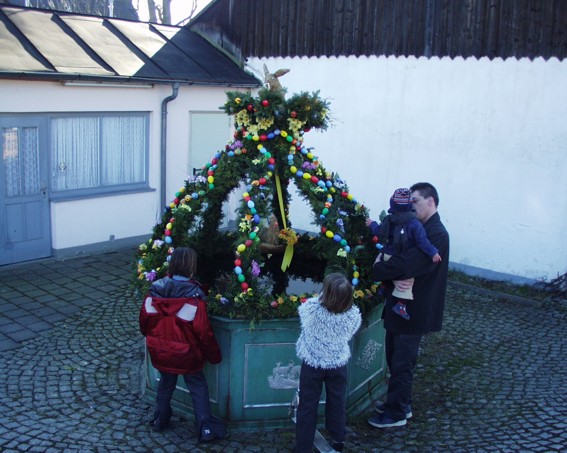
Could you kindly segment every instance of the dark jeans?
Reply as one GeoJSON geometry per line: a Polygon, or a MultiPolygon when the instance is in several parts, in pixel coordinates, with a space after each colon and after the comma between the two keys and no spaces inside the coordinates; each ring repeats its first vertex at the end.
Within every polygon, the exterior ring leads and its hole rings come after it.
{"type": "Polygon", "coordinates": [[[416,365],[419,347],[422,335],[412,335],[386,331],[385,342],[386,359],[390,373],[386,401],[386,409],[388,414],[395,420],[400,420],[405,418],[406,406],[412,404],[412,391],[414,370],[416,365]]]}
{"type": "MultiPolygon", "coordinates": [[[[196,426],[199,430],[203,421],[209,419],[211,415],[208,386],[202,370],[194,374],[187,374],[183,375],[184,380],[192,399],[196,426]]],[[[156,397],[156,410],[155,417],[159,417],[163,424],[167,424],[171,418],[172,412],[170,403],[177,383],[178,375],[160,371],[161,376],[158,385],[156,397]]]]}
{"type": "Polygon", "coordinates": [[[325,386],[326,394],[325,415],[325,426],[331,435],[333,442],[344,442],[345,436],[346,414],[346,397],[347,369],[346,365],[340,368],[326,369],[314,368],[302,362],[300,378],[299,401],[297,413],[296,436],[296,453],[305,452],[311,453],[317,424],[317,411],[322,390],[323,382],[325,386]]]}

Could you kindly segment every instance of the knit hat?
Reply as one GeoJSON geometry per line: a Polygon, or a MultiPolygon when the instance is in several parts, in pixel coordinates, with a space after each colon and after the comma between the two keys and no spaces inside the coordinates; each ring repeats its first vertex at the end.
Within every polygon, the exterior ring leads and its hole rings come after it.
{"type": "Polygon", "coordinates": [[[406,188],[400,188],[396,189],[394,193],[390,199],[390,208],[388,211],[389,213],[400,212],[410,212],[413,208],[410,195],[410,190],[406,188]]]}

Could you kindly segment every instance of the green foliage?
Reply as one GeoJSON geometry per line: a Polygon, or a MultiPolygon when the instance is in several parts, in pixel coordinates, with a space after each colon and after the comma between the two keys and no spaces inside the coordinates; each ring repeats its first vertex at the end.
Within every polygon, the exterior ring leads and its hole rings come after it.
{"type": "Polygon", "coordinates": [[[273,120],[273,127],[282,130],[288,130],[290,126],[289,120],[302,121],[302,130],[307,131],[313,128],[324,130],[329,126],[329,105],[327,101],[320,98],[318,91],[310,94],[304,92],[294,95],[286,102],[285,95],[285,90],[279,90],[271,91],[263,87],[255,98],[250,92],[227,92],[227,102],[220,108],[230,115],[236,115],[247,116],[249,124],[256,124],[260,126],[263,120],[273,120]]]}
{"type": "Polygon", "coordinates": [[[187,179],[163,214],[161,221],[154,227],[151,239],[138,248],[135,285],[140,293],[146,291],[151,282],[166,275],[168,268],[167,259],[174,247],[191,246],[199,255],[199,279],[210,286],[209,307],[210,313],[255,321],[262,319],[296,317],[298,304],[314,294],[288,294],[287,288],[291,277],[320,283],[327,272],[340,271],[351,279],[355,287],[355,302],[365,311],[379,302],[376,294],[378,285],[371,281],[371,270],[376,251],[366,226],[368,210],[350,194],[347,184],[335,173],[327,171],[312,151],[303,144],[304,134],[313,128],[324,130],[329,126],[328,103],[319,97],[319,93],[299,93],[286,100],[284,89],[270,90],[264,88],[255,96],[245,92],[227,92],[227,102],[221,108],[235,119],[235,137],[204,166],[200,173],[187,179]],[[293,180],[306,204],[313,212],[320,233],[298,235],[292,228],[289,215],[289,183],[293,180]],[[230,194],[244,180],[247,188],[238,211],[239,221],[235,232],[219,232],[222,216],[222,206],[230,194]],[[294,252],[289,269],[281,269],[283,249],[294,252]]]}

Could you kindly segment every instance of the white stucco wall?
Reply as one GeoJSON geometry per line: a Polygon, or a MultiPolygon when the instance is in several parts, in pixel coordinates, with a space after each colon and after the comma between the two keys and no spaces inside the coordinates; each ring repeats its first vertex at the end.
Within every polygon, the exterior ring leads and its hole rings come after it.
{"type": "MultiPolygon", "coordinates": [[[[149,184],[153,191],[130,194],[119,194],[95,198],[65,201],[50,201],[52,248],[58,251],[134,237],[149,236],[156,220],[161,216],[160,203],[160,163],[161,107],[162,100],[172,94],[172,86],[156,86],[150,89],[137,88],[72,87],[50,82],[36,82],[2,81],[0,85],[1,113],[81,112],[104,112],[133,111],[150,112],[150,135],[149,184]]],[[[225,89],[221,87],[192,87],[182,86],[176,99],[168,104],[167,142],[168,146],[167,171],[167,201],[171,200],[188,175],[189,161],[189,123],[190,111],[218,111],[218,107],[225,102],[225,89]]],[[[215,150],[211,149],[211,157],[215,150]]]]}
{"type": "MultiPolygon", "coordinates": [[[[374,218],[385,208],[394,189],[420,181],[433,182],[440,194],[440,214],[451,235],[451,261],[456,264],[532,279],[553,278],[567,271],[567,242],[564,238],[567,223],[567,61],[543,60],[435,58],[340,57],[336,58],[290,58],[250,59],[247,64],[261,79],[263,62],[272,71],[288,67],[292,71],[279,79],[290,94],[302,91],[317,91],[330,102],[335,126],[322,133],[314,131],[306,134],[305,145],[312,146],[326,169],[339,172],[356,198],[368,206],[374,218]]],[[[310,229],[311,214],[297,197],[290,210],[294,227],[310,229]]]]}

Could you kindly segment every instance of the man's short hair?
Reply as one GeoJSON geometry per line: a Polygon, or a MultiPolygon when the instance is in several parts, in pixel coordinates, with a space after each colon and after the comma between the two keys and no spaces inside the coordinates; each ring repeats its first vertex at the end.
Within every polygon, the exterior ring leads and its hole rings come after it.
{"type": "Polygon", "coordinates": [[[435,187],[431,184],[427,182],[418,182],[410,187],[410,192],[417,191],[424,197],[422,198],[427,198],[432,197],[434,200],[436,208],[439,204],[439,196],[437,191],[435,187]]]}

